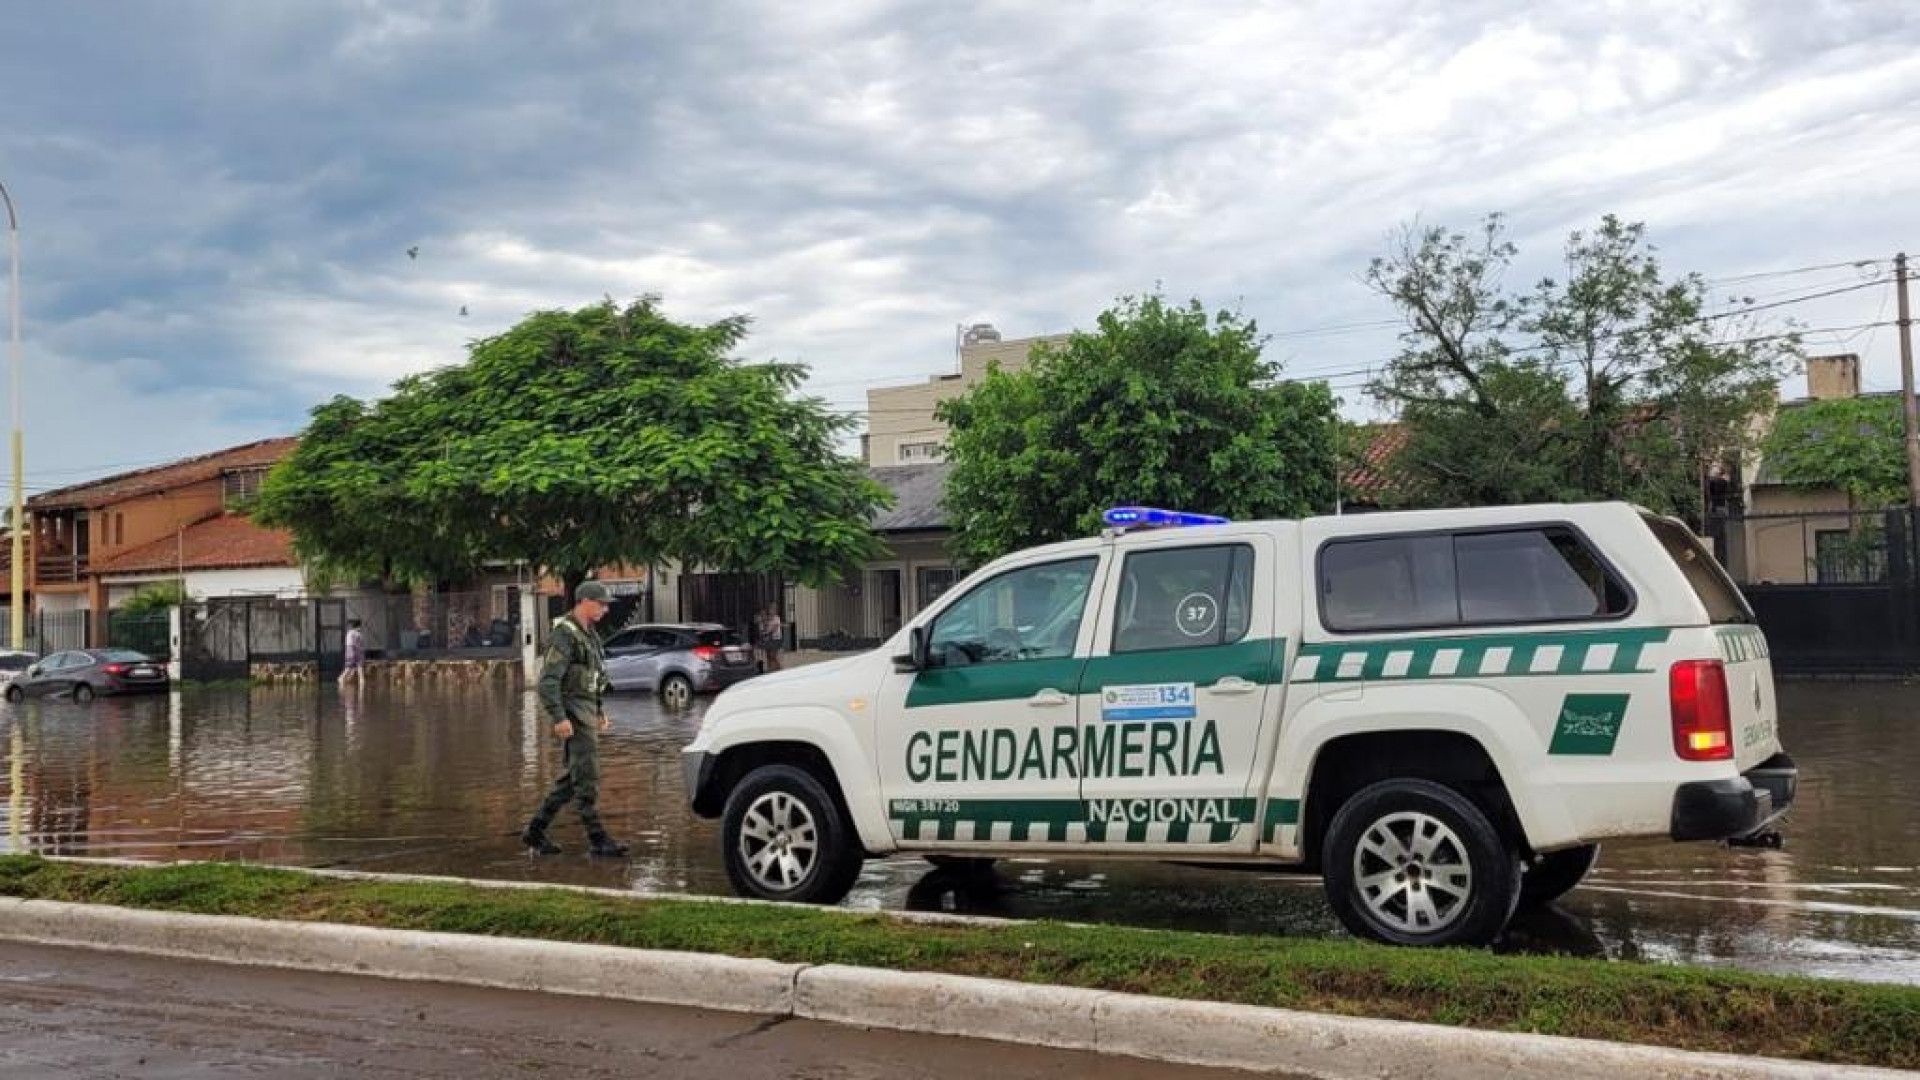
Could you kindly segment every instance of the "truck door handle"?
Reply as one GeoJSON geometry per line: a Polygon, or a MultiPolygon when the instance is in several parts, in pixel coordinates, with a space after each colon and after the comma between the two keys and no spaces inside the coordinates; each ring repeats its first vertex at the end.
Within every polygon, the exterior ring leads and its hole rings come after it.
{"type": "Polygon", "coordinates": [[[1205,688],[1209,693],[1224,696],[1241,696],[1255,692],[1259,688],[1257,684],[1236,676],[1229,676],[1221,679],[1211,686],[1205,688]]]}
{"type": "Polygon", "coordinates": [[[1044,708],[1062,707],[1071,704],[1072,698],[1056,689],[1049,688],[1041,690],[1028,700],[1029,707],[1044,708]]]}

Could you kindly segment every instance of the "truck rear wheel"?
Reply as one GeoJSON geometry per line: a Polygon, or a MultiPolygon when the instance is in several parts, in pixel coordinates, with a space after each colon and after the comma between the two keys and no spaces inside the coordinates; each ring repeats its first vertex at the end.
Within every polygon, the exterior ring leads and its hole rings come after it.
{"type": "Polygon", "coordinates": [[[1486,813],[1460,793],[1441,784],[1414,778],[1381,781],[1359,791],[1340,808],[1327,832],[1322,861],[1327,899],[1345,926],[1356,935],[1391,944],[1413,946],[1482,946],[1492,942],[1507,925],[1519,896],[1521,872],[1518,858],[1486,813]]]}
{"type": "Polygon", "coordinates": [[[862,867],[863,852],[830,793],[812,773],[793,765],[773,764],[759,767],[745,777],[730,794],[723,814],[724,860],[730,882],[738,895],[768,900],[818,904],[838,904],[850,891],[862,867]]]}
{"type": "Polygon", "coordinates": [[[1596,864],[1600,849],[1596,843],[1545,854],[1525,868],[1521,886],[1520,903],[1521,907],[1542,907],[1548,905],[1576,887],[1596,864]]]}

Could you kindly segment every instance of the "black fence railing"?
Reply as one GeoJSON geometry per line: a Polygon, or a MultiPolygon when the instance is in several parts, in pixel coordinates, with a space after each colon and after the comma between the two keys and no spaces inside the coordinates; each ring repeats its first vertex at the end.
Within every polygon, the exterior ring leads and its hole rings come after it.
{"type": "Polygon", "coordinates": [[[1768,638],[1775,670],[1783,673],[1879,675],[1920,673],[1920,532],[1912,510],[1900,509],[1756,514],[1717,520],[1710,530],[1718,556],[1743,590],[1768,638]]]}

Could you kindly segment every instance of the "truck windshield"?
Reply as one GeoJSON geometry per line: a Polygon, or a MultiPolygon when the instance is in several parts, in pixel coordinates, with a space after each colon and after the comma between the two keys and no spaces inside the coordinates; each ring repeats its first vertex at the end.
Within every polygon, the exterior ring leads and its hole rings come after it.
{"type": "Polygon", "coordinates": [[[1725,571],[1692,533],[1679,523],[1669,519],[1644,514],[1644,520],[1669,556],[1681,570],[1692,589],[1707,611],[1710,621],[1715,624],[1751,623],[1755,621],[1751,608],[1725,571]]]}

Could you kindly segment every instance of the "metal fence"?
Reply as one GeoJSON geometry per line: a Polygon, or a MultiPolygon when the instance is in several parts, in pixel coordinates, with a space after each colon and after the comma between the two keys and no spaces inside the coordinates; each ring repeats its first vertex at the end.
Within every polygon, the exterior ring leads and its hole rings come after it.
{"type": "Polygon", "coordinates": [[[336,673],[344,663],[346,637],[353,621],[359,620],[368,659],[498,658],[516,655],[520,620],[518,587],[481,592],[417,594],[364,593],[306,599],[246,598],[214,599],[186,606],[182,620],[182,675],[188,679],[211,680],[247,677],[256,663],[316,663],[322,675],[336,673]]]}
{"type": "MultiPolygon", "coordinates": [[[[509,586],[482,592],[415,594],[354,594],[336,599],[343,604],[344,620],[359,620],[369,658],[468,657],[490,654],[502,656],[515,652],[521,618],[519,586],[509,586]]],[[[344,625],[337,632],[344,641],[344,625]]]]}
{"type": "Polygon", "coordinates": [[[89,648],[93,645],[91,615],[88,611],[51,612],[30,612],[26,617],[24,642],[17,644],[12,640],[10,608],[0,607],[0,648],[30,652],[43,656],[58,651],[89,648]]]}
{"type": "Polygon", "coordinates": [[[107,646],[111,648],[128,649],[159,659],[168,659],[171,649],[171,616],[168,610],[139,612],[115,611],[109,612],[107,646]]]}
{"type": "Polygon", "coordinates": [[[1775,669],[1790,674],[1908,674],[1920,671],[1920,550],[1916,550],[1916,518],[1909,509],[1768,514],[1719,519],[1709,531],[1720,559],[1744,591],[1769,642],[1775,669]]]}

